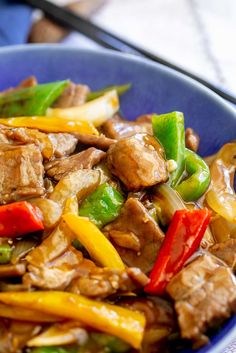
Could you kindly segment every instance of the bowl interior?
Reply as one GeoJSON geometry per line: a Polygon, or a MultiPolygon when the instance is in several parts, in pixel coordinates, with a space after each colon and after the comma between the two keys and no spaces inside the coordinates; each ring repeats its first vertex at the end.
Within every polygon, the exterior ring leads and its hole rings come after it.
{"type": "MultiPolygon", "coordinates": [[[[29,75],[35,75],[41,83],[50,81],[70,78],[74,81],[88,84],[92,89],[96,89],[115,84],[132,83],[132,89],[121,98],[121,109],[124,116],[131,120],[141,114],[154,112],[161,113],[177,110],[184,112],[186,125],[195,129],[199,134],[201,139],[200,146],[200,154],[209,155],[216,152],[219,147],[225,143],[236,138],[236,112],[233,107],[226,103],[201,85],[171,70],[145,60],[115,53],[111,51],[90,51],[53,45],[55,46],[25,46],[1,49],[0,54],[0,90],[16,84],[29,75]]],[[[211,344],[196,352],[200,353],[218,353],[236,336],[236,317],[232,317],[221,330],[212,337],[211,344]]],[[[185,353],[193,352],[188,348],[185,353]]]]}

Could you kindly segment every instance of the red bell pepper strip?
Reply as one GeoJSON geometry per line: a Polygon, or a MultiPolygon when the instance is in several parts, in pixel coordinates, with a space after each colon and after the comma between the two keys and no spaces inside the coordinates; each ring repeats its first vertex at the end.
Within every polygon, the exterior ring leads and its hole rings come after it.
{"type": "Polygon", "coordinates": [[[29,203],[25,201],[20,201],[22,202],[17,202],[6,205],[0,206],[0,237],[5,237],[14,238],[26,234],[44,229],[44,227],[41,219],[35,208],[29,203]]]}
{"type": "Polygon", "coordinates": [[[210,211],[207,209],[202,209],[198,210],[176,210],[161,247],[156,261],[150,275],[150,282],[145,286],[145,291],[151,294],[162,295],[165,293],[165,288],[175,274],[179,272],[188,258],[197,250],[203,237],[210,220],[210,211]]]}

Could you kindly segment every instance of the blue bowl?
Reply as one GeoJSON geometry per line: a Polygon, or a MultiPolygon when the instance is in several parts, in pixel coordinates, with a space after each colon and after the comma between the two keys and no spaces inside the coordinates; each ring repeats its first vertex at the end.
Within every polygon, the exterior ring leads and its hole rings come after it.
{"type": "MultiPolygon", "coordinates": [[[[86,83],[93,89],[97,89],[114,84],[122,84],[128,82],[133,84],[132,89],[121,98],[121,108],[125,117],[131,120],[141,114],[154,112],[161,113],[177,110],[184,112],[186,124],[198,132],[201,138],[200,149],[200,154],[209,155],[215,152],[225,143],[236,138],[236,110],[222,99],[201,85],[172,70],[146,60],[116,53],[112,51],[92,51],[54,45],[42,45],[32,46],[7,47],[0,50],[0,90],[15,85],[28,75],[35,75],[41,83],[50,81],[70,78],[76,82],[86,83]]],[[[220,353],[236,336],[236,315],[224,325],[220,331],[211,337],[211,343],[194,353],[220,353]]],[[[180,353],[192,353],[192,349],[186,349],[180,353]]]]}

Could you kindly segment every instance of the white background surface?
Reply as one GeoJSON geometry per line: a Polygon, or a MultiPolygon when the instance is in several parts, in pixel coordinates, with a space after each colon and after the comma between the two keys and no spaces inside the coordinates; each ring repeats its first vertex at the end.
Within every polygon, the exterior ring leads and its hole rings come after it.
{"type": "MultiPolygon", "coordinates": [[[[236,94],[236,0],[107,0],[107,4],[94,16],[93,20],[99,24],[153,52],[213,82],[218,85],[227,89],[236,94]]],[[[81,39],[74,33],[68,41],[72,39],[81,43],[81,39]]],[[[88,42],[83,42],[84,45],[89,46],[88,42]]],[[[66,0],[56,0],[59,1],[68,1],[66,0]]]]}

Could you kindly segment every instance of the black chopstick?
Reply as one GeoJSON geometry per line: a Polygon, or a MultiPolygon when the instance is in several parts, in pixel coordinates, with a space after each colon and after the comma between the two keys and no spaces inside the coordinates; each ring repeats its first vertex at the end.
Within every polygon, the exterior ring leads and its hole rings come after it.
{"type": "Polygon", "coordinates": [[[132,54],[147,58],[153,61],[175,70],[197,81],[213,91],[226,100],[232,103],[236,104],[236,97],[220,89],[214,85],[192,73],[189,72],[182,68],[171,63],[160,57],[155,55],[150,52],[143,49],[128,41],[123,39],[116,35],[96,25],[90,21],[82,17],[63,7],[60,7],[46,0],[23,0],[28,4],[43,11],[45,15],[59,24],[79,32],[104,47],[118,51],[132,54]]]}

